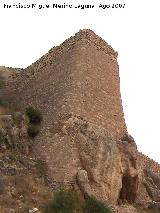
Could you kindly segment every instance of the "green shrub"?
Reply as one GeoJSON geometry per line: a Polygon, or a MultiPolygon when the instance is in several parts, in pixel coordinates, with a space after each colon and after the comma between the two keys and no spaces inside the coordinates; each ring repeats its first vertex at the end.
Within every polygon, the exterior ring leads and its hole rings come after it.
{"type": "Polygon", "coordinates": [[[92,197],[88,197],[86,200],[86,202],[84,212],[87,213],[110,213],[112,212],[109,207],[108,207],[102,202],[97,200],[96,198],[92,197]]]}
{"type": "Polygon", "coordinates": [[[34,108],[30,106],[31,107],[27,107],[26,110],[26,115],[28,116],[29,120],[30,123],[33,124],[40,124],[42,120],[42,116],[41,112],[37,109],[34,108]]]}
{"type": "Polygon", "coordinates": [[[40,130],[39,126],[34,124],[33,124],[29,125],[29,126],[27,130],[27,134],[28,132],[29,137],[33,138],[37,136],[39,134],[40,130]]]}
{"type": "Polygon", "coordinates": [[[61,190],[56,193],[55,194],[54,199],[50,206],[50,212],[59,213],[73,213],[76,207],[76,197],[74,192],[70,190],[61,190]]]}

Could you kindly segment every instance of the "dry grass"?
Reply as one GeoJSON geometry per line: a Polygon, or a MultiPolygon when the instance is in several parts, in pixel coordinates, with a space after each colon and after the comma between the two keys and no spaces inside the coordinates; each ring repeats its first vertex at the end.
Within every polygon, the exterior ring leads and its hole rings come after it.
{"type": "Polygon", "coordinates": [[[35,165],[30,167],[26,162],[30,162],[30,158],[34,156],[25,156],[17,150],[11,150],[1,151],[0,149],[0,160],[4,161],[7,157],[9,160],[7,164],[8,168],[16,165],[17,173],[13,175],[9,174],[1,173],[0,182],[0,213],[8,213],[9,209],[15,209],[19,213],[24,213],[31,209],[35,207],[42,209],[45,204],[48,203],[52,196],[52,194],[45,182],[43,176],[45,176],[44,169],[42,165],[36,165],[40,163],[38,160],[35,165]]]}

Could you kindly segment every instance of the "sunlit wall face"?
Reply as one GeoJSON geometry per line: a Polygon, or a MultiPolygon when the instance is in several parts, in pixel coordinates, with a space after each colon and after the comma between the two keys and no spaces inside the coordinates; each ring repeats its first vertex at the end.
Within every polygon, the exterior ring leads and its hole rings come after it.
{"type": "MultiPolygon", "coordinates": [[[[39,8],[28,9],[4,8],[3,3],[10,4],[18,3],[14,0],[10,1],[2,0],[0,4],[0,65],[12,67],[25,67],[31,64],[48,51],[52,47],[59,44],[72,35],[74,35],[79,29],[88,28],[92,29],[97,34],[107,41],[113,48],[119,52],[118,61],[120,66],[121,92],[124,109],[125,117],[129,133],[133,135],[140,151],[148,155],[160,163],[159,127],[160,115],[160,103],[159,99],[160,83],[160,65],[159,60],[160,40],[159,23],[160,17],[159,8],[160,4],[159,0],[140,0],[125,0],[121,2],[126,4],[124,8],[109,8],[103,9],[98,6],[106,3],[98,0],[94,1],[89,0],[84,4],[95,4],[94,8],[85,9],[77,8],[60,8],[62,9],[45,8],[37,9],[39,8]]],[[[43,4],[47,1],[39,1],[35,0],[34,4],[43,4]]],[[[70,1],[66,0],[65,3],[75,5],[75,1],[70,1]]],[[[76,4],[83,5],[84,1],[77,0],[76,4]]],[[[108,5],[116,2],[113,0],[109,0],[108,5]]],[[[47,4],[53,4],[53,1],[48,0],[47,4]]],[[[34,3],[30,0],[26,3],[31,4],[34,3]]],[[[27,1],[21,0],[22,5],[27,1]]],[[[64,1],[57,3],[64,4],[64,1]]]]}

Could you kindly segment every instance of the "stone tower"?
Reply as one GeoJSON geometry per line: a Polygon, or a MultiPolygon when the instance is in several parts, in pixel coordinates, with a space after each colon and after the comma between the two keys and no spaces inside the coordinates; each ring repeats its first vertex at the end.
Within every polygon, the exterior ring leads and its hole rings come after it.
{"type": "Polygon", "coordinates": [[[120,90],[119,69],[117,61],[117,53],[104,40],[99,37],[91,30],[80,30],[77,34],[67,40],[59,46],[53,48],[45,55],[36,62],[21,72],[17,78],[10,86],[10,93],[16,102],[18,101],[23,109],[29,104],[33,105],[41,110],[44,118],[43,126],[49,128],[54,121],[67,114],[72,114],[80,116],[87,120],[105,128],[116,138],[119,138],[127,131],[124,118],[122,105],[121,101],[120,90]]]}
{"type": "MultiPolygon", "coordinates": [[[[156,201],[158,193],[160,194],[160,188],[154,180],[158,180],[159,166],[144,156],[137,152],[137,148],[133,138],[125,134],[127,131],[124,118],[120,92],[119,68],[117,61],[117,53],[102,39],[90,30],[82,30],[70,38],[57,47],[52,48],[48,53],[30,66],[23,70],[12,70],[12,75],[7,75],[6,78],[8,83],[6,89],[0,91],[0,96],[6,97],[19,108],[19,107],[24,111],[30,105],[38,108],[41,112],[43,116],[42,127],[40,133],[34,140],[32,150],[38,158],[45,161],[47,169],[47,179],[53,189],[57,189],[61,186],[78,188],[85,195],[92,195],[101,200],[114,204],[120,203],[124,201],[130,203],[147,203],[151,201],[156,201]],[[146,165],[153,169],[157,176],[148,170],[146,170],[146,165]]],[[[2,72],[5,68],[0,68],[2,72]]],[[[9,69],[7,73],[11,74],[9,69]]]]}

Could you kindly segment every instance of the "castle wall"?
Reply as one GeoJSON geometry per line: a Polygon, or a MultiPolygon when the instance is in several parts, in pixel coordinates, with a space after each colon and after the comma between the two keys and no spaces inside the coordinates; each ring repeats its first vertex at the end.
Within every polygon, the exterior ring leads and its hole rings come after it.
{"type": "Polygon", "coordinates": [[[117,53],[101,39],[94,34],[83,31],[82,32],[71,38],[58,47],[53,49],[41,59],[23,71],[17,80],[10,87],[11,93],[17,103],[21,105],[24,110],[29,105],[33,105],[41,110],[44,118],[43,127],[46,128],[50,128],[53,123],[65,114],[75,114],[83,117],[87,120],[101,126],[106,128],[115,138],[120,138],[126,130],[120,94],[119,67],[117,61],[117,53]]]}

